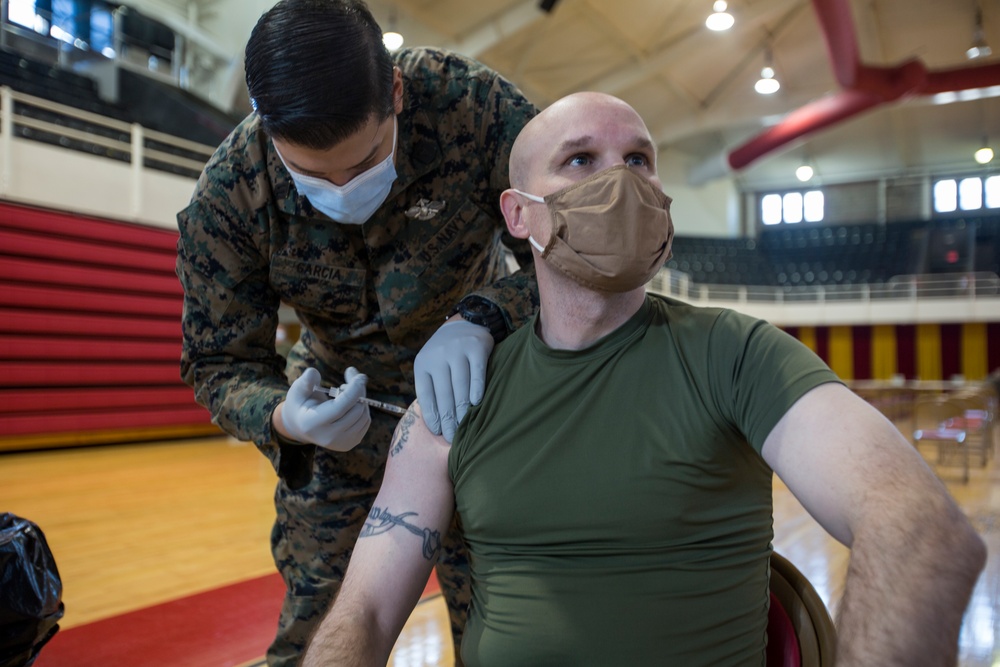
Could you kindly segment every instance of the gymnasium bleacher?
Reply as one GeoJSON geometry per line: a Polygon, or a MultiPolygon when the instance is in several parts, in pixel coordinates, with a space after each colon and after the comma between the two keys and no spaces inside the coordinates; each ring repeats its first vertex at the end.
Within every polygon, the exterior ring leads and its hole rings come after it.
{"type": "MultiPolygon", "coordinates": [[[[0,413],[0,451],[211,434],[219,434],[179,376],[181,291],[173,270],[177,231],[87,215],[78,205],[58,210],[58,193],[25,207],[8,184],[8,201],[0,201],[0,342],[0,393],[4,398],[0,413]]],[[[105,70],[117,78],[119,101],[106,100],[99,79],[67,66],[53,37],[5,32],[4,48],[0,48],[0,97],[10,135],[4,139],[10,161],[24,155],[10,139],[42,144],[62,152],[37,154],[46,174],[60,171],[51,162],[73,162],[70,151],[125,166],[125,180],[113,179],[114,168],[93,180],[109,200],[135,198],[127,189],[128,179],[148,184],[153,207],[161,186],[140,172],[150,169],[184,178],[179,187],[189,190],[211,152],[239,120],[154,76],[145,77],[125,67],[105,70]]],[[[8,181],[39,184],[40,172],[22,179],[17,172],[6,175],[8,181]]],[[[141,15],[131,11],[132,32],[143,33],[141,15]]],[[[72,191],[64,182],[56,189],[72,191]]]]}
{"type": "Polygon", "coordinates": [[[74,72],[54,64],[49,64],[18,53],[0,50],[0,84],[8,86],[15,90],[96,114],[125,121],[129,120],[129,114],[122,106],[103,101],[99,96],[96,82],[91,78],[74,72]]]}
{"type": "Polygon", "coordinates": [[[900,276],[949,272],[958,273],[997,272],[1000,267],[1000,215],[987,215],[942,222],[941,220],[790,227],[763,230],[758,238],[713,238],[677,236],[674,241],[672,257],[665,268],[687,274],[694,283],[712,285],[752,285],[781,287],[791,292],[794,288],[814,286],[832,287],[858,285],[885,286],[900,276]],[[956,250],[955,261],[949,264],[947,255],[935,263],[929,244],[934,233],[957,225],[971,230],[969,247],[956,250]]]}
{"type": "MultiPolygon", "coordinates": [[[[204,163],[206,156],[203,149],[184,147],[178,143],[191,142],[205,146],[216,146],[241,119],[222,110],[151,71],[144,72],[125,58],[115,61],[114,67],[98,76],[92,62],[78,62],[79,72],[63,60],[61,47],[54,38],[33,34],[26,37],[21,31],[6,37],[10,43],[0,50],[0,84],[20,94],[14,101],[14,136],[125,162],[130,162],[130,146],[132,126],[139,125],[149,134],[160,133],[183,141],[179,142],[144,136],[144,145],[154,151],[175,156],[181,160],[159,159],[149,154],[143,166],[193,178],[198,176],[201,168],[186,162],[204,163]],[[115,91],[113,102],[101,90],[101,76],[115,91]]],[[[173,43],[173,33],[169,28],[131,8],[122,23],[122,49],[155,57],[169,63],[168,46],[173,43]]],[[[10,25],[4,24],[4,31],[15,30],[10,25]]],[[[99,63],[106,69],[111,61],[99,63]]]]}

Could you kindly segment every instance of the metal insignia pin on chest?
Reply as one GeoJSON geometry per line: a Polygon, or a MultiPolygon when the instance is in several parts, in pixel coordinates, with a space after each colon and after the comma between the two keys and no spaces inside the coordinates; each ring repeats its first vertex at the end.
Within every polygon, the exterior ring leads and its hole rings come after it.
{"type": "Polygon", "coordinates": [[[447,203],[443,201],[430,200],[425,198],[420,198],[416,204],[405,211],[405,215],[410,218],[423,221],[429,220],[445,209],[447,203]]]}

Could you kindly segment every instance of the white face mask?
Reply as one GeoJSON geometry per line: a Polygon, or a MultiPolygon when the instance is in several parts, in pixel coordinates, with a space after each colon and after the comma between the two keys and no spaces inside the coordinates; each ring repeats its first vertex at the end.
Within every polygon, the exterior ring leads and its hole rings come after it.
{"type": "Polygon", "coordinates": [[[368,220],[386,199],[397,176],[394,164],[394,157],[397,134],[397,122],[394,115],[393,149],[385,160],[356,176],[340,187],[324,179],[296,173],[285,163],[298,192],[307,198],[314,207],[336,221],[345,224],[362,224],[368,220]]]}

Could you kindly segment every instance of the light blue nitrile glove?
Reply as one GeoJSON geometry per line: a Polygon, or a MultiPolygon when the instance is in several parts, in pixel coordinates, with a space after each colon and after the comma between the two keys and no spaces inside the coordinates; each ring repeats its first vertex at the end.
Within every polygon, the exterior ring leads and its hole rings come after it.
{"type": "Polygon", "coordinates": [[[460,319],[447,322],[436,331],[416,356],[414,367],[416,393],[426,425],[434,434],[441,434],[451,444],[458,425],[471,405],[476,405],[482,400],[485,390],[487,363],[495,343],[488,328],[460,319]]]}
{"type": "Polygon", "coordinates": [[[327,393],[321,390],[321,375],[315,368],[307,368],[300,377],[293,382],[287,394],[281,416],[284,428],[294,440],[341,452],[347,451],[359,444],[370,426],[369,406],[358,401],[365,396],[367,377],[352,367],[345,371],[346,383],[340,387],[340,392],[336,398],[330,398],[327,393]]]}

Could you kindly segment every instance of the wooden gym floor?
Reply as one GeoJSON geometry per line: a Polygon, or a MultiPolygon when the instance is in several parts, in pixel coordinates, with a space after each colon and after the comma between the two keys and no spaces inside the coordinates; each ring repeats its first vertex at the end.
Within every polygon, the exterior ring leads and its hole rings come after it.
{"type": "MultiPolygon", "coordinates": [[[[216,667],[258,664],[270,639],[281,591],[268,550],[275,476],[268,462],[250,445],[223,438],[195,440],[0,454],[0,511],[8,511],[36,522],[46,535],[61,573],[66,609],[60,633],[42,653],[37,667],[73,667],[90,664],[82,657],[67,665],[55,664],[47,655],[57,642],[76,638],[76,656],[86,655],[89,628],[126,628],[127,621],[147,612],[194,600],[193,609],[212,609],[205,600],[226,603],[227,590],[267,598],[259,602],[266,612],[254,632],[254,640],[220,658],[216,652],[186,649],[184,660],[169,663],[189,667],[216,667]]],[[[961,667],[991,667],[1000,661],[1000,469],[993,459],[986,468],[973,468],[970,481],[963,485],[958,469],[941,468],[937,471],[988,542],[989,560],[966,615],[960,646],[961,667]]],[[[813,583],[834,614],[841,596],[848,553],[815,523],[779,481],[775,482],[775,548],[798,566],[813,583]]],[[[451,665],[452,653],[441,596],[431,596],[418,605],[394,651],[394,666],[451,665]]],[[[148,657],[164,652],[171,635],[161,624],[166,616],[152,615],[143,633],[141,650],[148,657]]],[[[100,664],[108,667],[129,664],[105,657],[100,664]]],[[[224,636],[208,641],[221,646],[237,638],[224,636]]],[[[94,632],[94,643],[110,641],[94,632]]]]}

